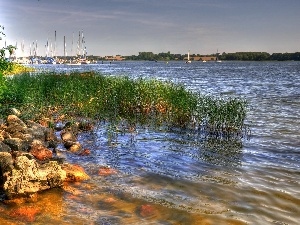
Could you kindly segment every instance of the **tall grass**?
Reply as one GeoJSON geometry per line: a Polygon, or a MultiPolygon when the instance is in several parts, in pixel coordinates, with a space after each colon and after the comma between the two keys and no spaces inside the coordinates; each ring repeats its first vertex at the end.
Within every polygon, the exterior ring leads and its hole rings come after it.
{"type": "Polygon", "coordinates": [[[19,108],[22,112],[23,119],[32,119],[37,120],[47,117],[54,120],[63,119],[70,119],[76,117],[86,117],[99,120],[105,120],[114,121],[125,120],[132,124],[143,124],[162,125],[185,128],[190,127],[200,128],[210,133],[226,133],[237,132],[243,129],[247,106],[246,102],[241,99],[220,99],[191,92],[185,89],[183,85],[151,79],[138,79],[134,80],[124,76],[115,77],[107,76],[92,72],[79,73],[75,72],[68,75],[64,74],[46,73],[35,75],[26,74],[12,77],[7,79],[5,84],[6,88],[0,99],[1,108],[0,112],[2,116],[6,116],[9,112],[9,108],[14,107],[19,108]]]}

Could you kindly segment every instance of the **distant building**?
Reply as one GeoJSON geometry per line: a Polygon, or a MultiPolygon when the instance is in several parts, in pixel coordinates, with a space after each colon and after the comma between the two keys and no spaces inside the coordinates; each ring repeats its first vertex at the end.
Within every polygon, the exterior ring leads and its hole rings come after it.
{"type": "Polygon", "coordinates": [[[117,56],[105,56],[105,60],[112,61],[121,61],[125,59],[124,57],[120,55],[115,55],[117,56]]]}
{"type": "MultiPolygon", "coordinates": [[[[190,60],[193,61],[216,61],[217,59],[217,57],[213,56],[190,56],[190,60]]],[[[188,59],[188,57],[186,57],[182,60],[187,61],[188,59]]]]}

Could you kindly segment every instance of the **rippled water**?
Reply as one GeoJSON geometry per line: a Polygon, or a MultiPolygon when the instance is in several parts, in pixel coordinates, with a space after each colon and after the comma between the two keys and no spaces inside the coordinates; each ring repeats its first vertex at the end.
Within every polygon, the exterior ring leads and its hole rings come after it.
{"type": "Polygon", "coordinates": [[[194,62],[190,64],[179,62],[114,62],[103,64],[71,67],[60,65],[38,67],[47,70],[96,70],[108,75],[127,75],[134,78],[141,77],[150,77],[182,83],[191,90],[215,96],[232,96],[246,98],[249,103],[249,111],[247,121],[251,128],[251,137],[239,140],[217,140],[204,138],[198,133],[192,131],[172,130],[154,130],[148,127],[141,127],[134,133],[119,133],[113,144],[108,141],[109,132],[105,123],[100,123],[94,132],[80,134],[80,140],[84,146],[91,149],[91,155],[82,157],[68,155],[68,160],[82,165],[93,179],[64,192],[52,190],[41,195],[46,199],[55,199],[56,204],[45,208],[36,218],[36,224],[70,224],[236,224],[299,224],[300,216],[300,62],[236,62],[208,63],[194,62]],[[109,166],[118,172],[113,175],[104,177],[98,175],[99,166],[109,166]],[[49,208],[58,208],[54,213],[49,208]]]}

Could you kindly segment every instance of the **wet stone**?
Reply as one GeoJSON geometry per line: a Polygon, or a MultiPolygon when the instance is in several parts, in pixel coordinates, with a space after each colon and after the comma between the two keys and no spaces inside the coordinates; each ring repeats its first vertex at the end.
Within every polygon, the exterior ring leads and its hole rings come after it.
{"type": "Polygon", "coordinates": [[[143,204],[145,205],[140,205],[142,206],[138,207],[137,212],[138,215],[144,218],[155,216],[155,215],[157,212],[154,206],[153,206],[149,204],[143,204]]]}
{"type": "Polygon", "coordinates": [[[121,225],[122,223],[121,219],[119,217],[115,217],[111,216],[112,217],[100,217],[95,223],[95,225],[121,225]]]}

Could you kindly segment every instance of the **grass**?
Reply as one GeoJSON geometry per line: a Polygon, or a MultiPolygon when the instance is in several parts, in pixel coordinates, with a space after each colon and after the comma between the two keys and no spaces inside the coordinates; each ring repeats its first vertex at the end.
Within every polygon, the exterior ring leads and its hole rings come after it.
{"type": "Polygon", "coordinates": [[[246,116],[247,104],[243,99],[221,99],[190,92],[183,85],[152,79],[136,79],[136,80],[121,76],[116,77],[106,76],[93,72],[86,72],[82,73],[74,72],[70,74],[57,74],[48,72],[35,75],[25,74],[12,77],[5,80],[4,86],[0,100],[0,115],[4,117],[9,114],[9,109],[13,107],[18,108],[22,113],[22,119],[42,120],[46,118],[50,121],[68,120],[80,117],[116,122],[125,120],[134,125],[141,124],[146,124],[156,126],[164,126],[184,128],[191,127],[204,130],[205,132],[218,135],[240,132],[244,127],[244,120],[246,116]]]}

